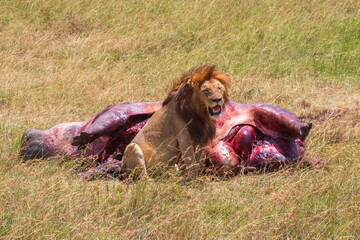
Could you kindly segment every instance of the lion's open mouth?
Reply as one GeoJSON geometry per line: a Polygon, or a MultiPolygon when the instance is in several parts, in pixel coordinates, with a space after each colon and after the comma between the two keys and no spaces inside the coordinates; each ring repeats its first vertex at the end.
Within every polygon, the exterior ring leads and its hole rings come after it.
{"type": "Polygon", "coordinates": [[[207,108],[209,109],[210,116],[219,116],[221,113],[222,109],[220,105],[215,105],[217,106],[207,108]]]}

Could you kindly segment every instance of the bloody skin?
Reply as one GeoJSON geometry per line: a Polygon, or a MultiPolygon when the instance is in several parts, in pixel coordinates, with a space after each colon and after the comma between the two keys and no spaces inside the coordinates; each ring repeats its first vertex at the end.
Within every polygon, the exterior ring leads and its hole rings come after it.
{"type": "MultiPolygon", "coordinates": [[[[220,118],[216,120],[216,136],[208,146],[206,150],[208,154],[207,167],[216,169],[218,173],[223,174],[222,169],[227,169],[235,175],[242,165],[250,169],[260,169],[278,166],[303,159],[304,153],[304,142],[312,126],[312,123],[303,123],[298,120],[295,115],[281,108],[265,104],[242,104],[230,101],[225,107],[220,118]]],[[[97,156],[98,166],[89,170],[88,175],[98,172],[102,175],[115,174],[120,168],[121,158],[126,147],[145,124],[154,112],[161,108],[162,102],[150,102],[148,103],[122,103],[108,106],[88,122],[81,122],[63,123],[55,126],[48,130],[29,129],[24,132],[20,152],[20,156],[25,160],[50,157],[55,155],[64,154],[71,156],[97,156]]]]}

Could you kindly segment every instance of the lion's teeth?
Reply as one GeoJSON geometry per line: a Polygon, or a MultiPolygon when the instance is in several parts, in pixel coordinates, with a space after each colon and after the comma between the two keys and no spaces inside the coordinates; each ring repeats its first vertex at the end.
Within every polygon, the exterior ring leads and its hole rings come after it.
{"type": "Polygon", "coordinates": [[[212,110],[215,114],[216,113],[220,112],[221,109],[220,106],[216,106],[212,108],[212,110]]]}

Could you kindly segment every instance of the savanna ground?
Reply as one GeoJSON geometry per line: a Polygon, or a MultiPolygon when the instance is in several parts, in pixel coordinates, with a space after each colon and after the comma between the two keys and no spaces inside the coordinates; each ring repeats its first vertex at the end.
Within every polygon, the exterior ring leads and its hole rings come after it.
{"type": "Polygon", "coordinates": [[[0,238],[7,239],[184,239],[286,239],[340,238],[357,240],[360,235],[360,31],[360,1],[321,0],[317,1],[274,0],[224,1],[217,0],[181,1],[74,0],[70,1],[46,0],[2,0],[0,6],[0,238]],[[312,121],[315,125],[307,141],[307,156],[324,159],[324,167],[309,169],[295,167],[282,169],[274,173],[242,175],[230,179],[210,180],[206,179],[185,185],[176,184],[182,178],[171,173],[157,181],[141,181],[129,183],[112,180],[81,181],[71,170],[76,164],[74,160],[61,157],[24,163],[18,159],[21,134],[28,128],[46,129],[61,122],[86,121],[107,105],[123,101],[156,101],[164,99],[171,80],[191,68],[205,63],[216,64],[219,70],[230,75],[233,83],[230,94],[233,100],[243,103],[267,103],[284,108],[296,114],[304,121],[312,121]]]}

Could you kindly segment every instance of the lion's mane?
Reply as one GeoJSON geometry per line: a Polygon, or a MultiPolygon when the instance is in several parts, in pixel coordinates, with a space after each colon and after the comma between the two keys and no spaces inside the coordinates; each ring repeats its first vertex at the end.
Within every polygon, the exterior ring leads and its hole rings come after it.
{"type": "Polygon", "coordinates": [[[201,96],[200,91],[201,86],[204,81],[212,79],[216,79],[224,85],[225,89],[224,100],[225,104],[229,101],[228,88],[230,84],[230,80],[229,76],[222,74],[215,70],[215,66],[204,65],[190,70],[179,78],[174,80],[167,97],[163,102],[163,106],[167,104],[171,101],[175,102],[176,110],[179,115],[188,125],[189,132],[195,144],[206,145],[215,136],[216,128],[215,121],[210,118],[205,101],[201,96]]]}

